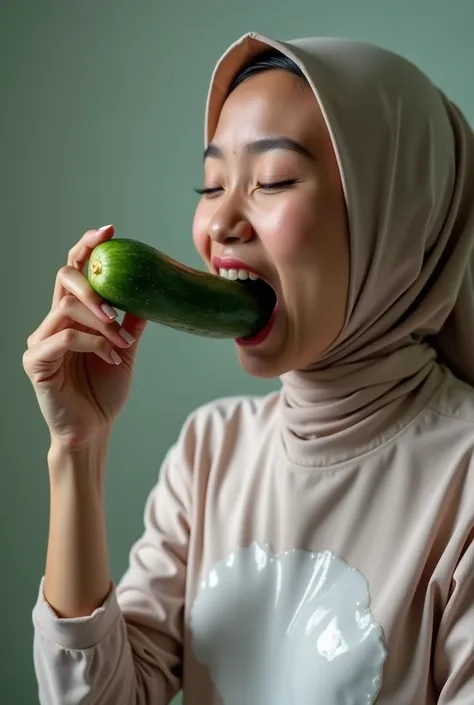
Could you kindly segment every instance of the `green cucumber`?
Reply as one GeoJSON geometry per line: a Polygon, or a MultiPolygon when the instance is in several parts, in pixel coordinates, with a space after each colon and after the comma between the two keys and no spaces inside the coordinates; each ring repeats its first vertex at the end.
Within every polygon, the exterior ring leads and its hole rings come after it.
{"type": "Polygon", "coordinates": [[[216,275],[196,270],[180,263],[147,244],[132,239],[112,238],[95,247],[89,259],[87,277],[91,286],[105,301],[122,311],[183,331],[202,336],[217,338],[230,338],[249,337],[260,331],[268,320],[274,303],[269,296],[257,296],[257,290],[238,281],[231,281],[216,275]]]}

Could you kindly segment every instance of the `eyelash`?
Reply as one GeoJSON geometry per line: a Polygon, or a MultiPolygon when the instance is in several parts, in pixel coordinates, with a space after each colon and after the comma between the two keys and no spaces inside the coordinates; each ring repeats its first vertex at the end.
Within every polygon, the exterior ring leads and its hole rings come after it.
{"type": "MultiPolygon", "coordinates": [[[[292,186],[298,181],[295,179],[288,179],[286,180],[264,184],[258,183],[258,187],[269,191],[276,189],[288,187],[292,186]]],[[[222,190],[222,187],[213,187],[211,188],[201,188],[203,189],[194,188],[195,192],[200,195],[212,195],[222,190]]]]}

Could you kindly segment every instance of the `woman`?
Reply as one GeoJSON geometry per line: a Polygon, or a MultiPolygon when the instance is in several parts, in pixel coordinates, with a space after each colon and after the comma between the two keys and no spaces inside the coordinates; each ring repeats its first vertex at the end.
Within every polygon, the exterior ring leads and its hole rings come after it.
{"type": "Polygon", "coordinates": [[[117,587],[109,576],[103,503],[104,474],[111,428],[127,397],[137,344],[146,324],[126,314],[121,329],[114,314],[92,291],[81,271],[93,246],[114,235],[112,226],[85,233],[58,274],[51,312],[30,338],[23,362],[50,430],[51,521],[45,574],[34,610],[36,671],[42,704],[163,705],[182,687],[186,705],[271,705],[308,704],[461,705],[474,702],[474,336],[473,332],[474,136],[459,110],[413,65],[388,51],[351,41],[316,38],[285,43],[248,33],[227,50],[212,77],[206,116],[205,188],[195,214],[193,233],[197,248],[210,271],[233,277],[252,270],[273,286],[279,300],[272,322],[258,340],[236,341],[239,363],[250,375],[282,378],[281,391],[261,398],[222,399],[198,409],[189,417],[166,458],[145,509],[145,531],[132,548],[129,568],[117,587]]]}

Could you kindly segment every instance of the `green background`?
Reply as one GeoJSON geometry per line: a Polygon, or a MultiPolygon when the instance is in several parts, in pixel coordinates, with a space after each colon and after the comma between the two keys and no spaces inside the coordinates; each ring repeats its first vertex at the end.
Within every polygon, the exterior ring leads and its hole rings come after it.
{"type": "MultiPolygon", "coordinates": [[[[1,158],[1,291],[2,295],[0,533],[1,560],[0,599],[2,634],[0,641],[0,702],[11,705],[38,703],[33,669],[31,613],[44,567],[48,516],[47,431],[21,363],[27,337],[48,312],[56,270],[65,262],[68,250],[85,230],[113,222],[117,235],[144,240],[192,266],[201,266],[192,244],[190,226],[196,199],[191,187],[201,184],[204,104],[213,64],[230,43],[247,31],[259,31],[282,39],[315,34],[345,36],[371,41],[395,50],[418,63],[473,119],[474,7],[472,0],[401,0],[261,1],[190,0],[125,2],[119,0],[33,1],[0,2],[1,158]]],[[[210,342],[151,324],[141,344],[131,398],[115,429],[108,465],[107,511],[111,564],[114,580],[119,578],[126,565],[130,545],[141,532],[143,505],[147,492],[156,481],[163,456],[187,414],[200,403],[227,394],[268,391],[277,384],[248,378],[238,367],[232,342],[210,342]]]]}

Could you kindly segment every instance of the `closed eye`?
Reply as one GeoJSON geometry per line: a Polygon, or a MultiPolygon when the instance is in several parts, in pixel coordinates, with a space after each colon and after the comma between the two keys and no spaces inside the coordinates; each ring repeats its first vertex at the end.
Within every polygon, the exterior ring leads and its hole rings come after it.
{"type": "MultiPolygon", "coordinates": [[[[258,188],[267,191],[278,190],[283,188],[287,188],[297,183],[297,179],[288,179],[275,182],[265,183],[258,183],[258,188]]],[[[212,195],[219,192],[223,190],[222,187],[209,187],[207,188],[195,188],[193,189],[197,194],[202,195],[212,195]]]]}
{"type": "Polygon", "coordinates": [[[266,190],[276,190],[284,188],[289,187],[297,183],[297,179],[286,179],[288,180],[276,181],[278,182],[264,183],[266,184],[259,183],[259,188],[266,190]]]}
{"type": "Polygon", "coordinates": [[[220,191],[223,190],[222,187],[211,187],[207,188],[203,188],[199,189],[200,188],[195,188],[193,189],[197,194],[202,195],[211,195],[220,191]]]}

